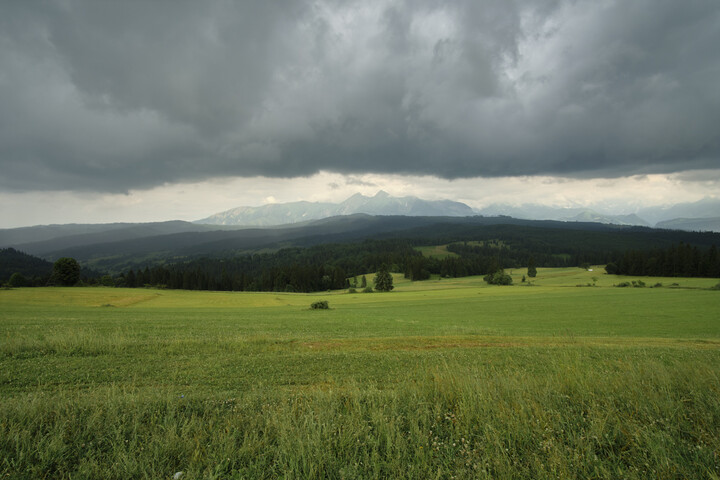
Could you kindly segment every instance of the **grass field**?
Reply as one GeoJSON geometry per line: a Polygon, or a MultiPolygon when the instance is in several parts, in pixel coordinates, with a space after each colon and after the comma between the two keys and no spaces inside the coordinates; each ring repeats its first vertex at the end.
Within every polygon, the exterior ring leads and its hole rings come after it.
{"type": "Polygon", "coordinates": [[[330,292],[319,294],[235,293],[96,288],[51,288],[0,290],[0,478],[171,478],[177,472],[195,478],[720,478],[720,292],[708,290],[717,279],[642,279],[650,288],[613,288],[627,279],[576,269],[540,269],[531,287],[520,283],[524,270],[513,271],[514,287],[488,287],[480,278],[440,279],[412,283],[395,275],[395,291],[385,294],[330,292]],[[331,311],[309,310],[310,303],[328,299],[331,311]]]}

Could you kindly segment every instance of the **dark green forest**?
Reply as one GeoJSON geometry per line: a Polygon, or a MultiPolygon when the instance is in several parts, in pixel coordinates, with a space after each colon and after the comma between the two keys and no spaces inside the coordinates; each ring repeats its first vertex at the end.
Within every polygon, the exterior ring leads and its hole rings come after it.
{"type": "MultiPolygon", "coordinates": [[[[131,270],[117,278],[118,285],[132,287],[161,285],[173,289],[255,291],[307,292],[355,287],[356,283],[348,279],[379,270],[381,265],[388,265],[391,271],[402,272],[412,280],[425,280],[432,274],[448,277],[460,277],[493,273],[500,269],[525,267],[531,262],[540,267],[563,267],[587,264],[604,264],[616,258],[621,258],[620,265],[625,269],[626,259],[647,258],[642,264],[655,265],[659,260],[652,260],[657,252],[680,252],[677,257],[661,256],[661,262],[669,261],[673,268],[667,271],[680,272],[677,276],[720,277],[720,266],[715,246],[705,249],[681,245],[664,250],[634,251],[625,253],[579,249],[572,254],[562,253],[555,248],[534,249],[520,246],[512,247],[500,241],[478,245],[458,242],[447,245],[447,250],[457,255],[441,259],[424,257],[415,247],[414,241],[398,240],[369,240],[355,244],[333,244],[304,248],[287,248],[271,254],[246,255],[228,259],[204,258],[167,266],[155,266],[136,271],[131,270]]],[[[654,271],[643,273],[635,268],[627,271],[627,275],[665,275],[654,271]]]]}
{"type": "MultiPolygon", "coordinates": [[[[720,277],[720,265],[716,245],[720,243],[720,234],[557,222],[535,222],[531,224],[479,224],[486,220],[473,218],[422,224],[416,218],[404,228],[396,231],[347,230],[337,227],[337,232],[302,236],[293,230],[294,238],[272,231],[251,231],[236,239],[237,232],[220,232],[223,241],[203,242],[204,252],[197,245],[192,253],[169,249],[160,239],[187,239],[186,235],[153,237],[146,241],[132,240],[133,253],[121,257],[125,268],[101,272],[82,269],[80,283],[136,287],[154,286],[175,289],[202,290],[308,292],[355,287],[353,278],[377,271],[383,265],[413,280],[423,280],[435,275],[454,277],[492,274],[500,269],[523,268],[531,264],[537,267],[564,267],[606,263],[611,273],[632,275],[720,277]],[[449,255],[444,258],[424,257],[417,247],[446,244],[449,255]]],[[[12,274],[21,275],[25,286],[40,286],[49,284],[53,263],[10,248],[0,250],[0,283],[7,283],[12,274]]],[[[379,219],[383,229],[392,219],[402,224],[404,217],[379,219]]],[[[107,243],[97,247],[76,247],[97,251],[108,250],[107,243]]],[[[211,232],[187,234],[191,236],[216,235],[211,232]]],[[[111,244],[113,250],[122,244],[111,244]]]]}
{"type": "Polygon", "coordinates": [[[720,257],[716,246],[714,245],[707,249],[703,249],[687,244],[681,243],[665,249],[638,250],[628,251],[607,265],[606,270],[610,273],[622,275],[643,276],[689,277],[699,277],[720,278],[720,257]]]}

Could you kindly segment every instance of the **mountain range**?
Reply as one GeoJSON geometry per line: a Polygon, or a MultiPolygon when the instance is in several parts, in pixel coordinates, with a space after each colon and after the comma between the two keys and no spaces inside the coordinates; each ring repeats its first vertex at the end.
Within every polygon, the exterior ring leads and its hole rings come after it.
{"type": "Polygon", "coordinates": [[[463,203],[449,200],[431,201],[411,196],[393,197],[381,190],[374,196],[370,197],[357,193],[341,203],[297,202],[265,205],[257,207],[239,207],[215,214],[195,222],[196,224],[230,226],[271,226],[295,224],[329,217],[362,213],[372,215],[437,216],[459,217],[476,215],[489,216],[507,216],[520,219],[537,220],[550,220],[574,222],[590,222],[619,225],[641,226],[696,231],[720,231],[720,200],[708,198],[695,203],[683,203],[665,207],[651,207],[640,209],[633,213],[623,214],[602,213],[593,209],[580,207],[568,208],[529,204],[517,206],[506,204],[493,204],[480,209],[474,209],[463,203]]]}
{"type": "Polygon", "coordinates": [[[198,224],[237,226],[269,226],[293,224],[337,216],[358,214],[379,215],[428,216],[447,216],[458,217],[475,215],[476,211],[464,203],[447,200],[430,201],[411,196],[401,197],[393,197],[383,191],[379,191],[375,196],[369,197],[358,193],[339,203],[309,202],[305,201],[277,204],[269,204],[257,207],[239,207],[216,214],[194,222],[198,224]]]}
{"type": "Polygon", "coordinates": [[[131,242],[137,239],[158,238],[167,235],[218,232],[217,236],[229,231],[263,228],[267,230],[294,229],[327,218],[358,215],[425,217],[461,217],[484,216],[507,222],[509,217],[524,220],[544,220],[649,227],[675,230],[720,232],[720,199],[707,198],[698,202],[640,209],[634,213],[619,215],[603,213],[587,208],[562,208],[531,204],[516,206],[504,204],[493,204],[481,209],[474,209],[463,203],[449,200],[431,201],[409,196],[397,198],[382,191],[371,197],[357,194],[340,203],[299,202],[267,205],[257,207],[240,207],[213,215],[195,222],[173,221],[146,223],[77,224],[45,225],[0,230],[0,247],[12,247],[50,258],[54,256],[48,254],[91,245],[131,242]]]}

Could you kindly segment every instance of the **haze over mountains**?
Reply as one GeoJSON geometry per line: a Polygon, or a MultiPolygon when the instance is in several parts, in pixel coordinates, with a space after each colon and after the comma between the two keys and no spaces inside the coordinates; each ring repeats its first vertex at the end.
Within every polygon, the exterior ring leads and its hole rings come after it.
{"type": "Polygon", "coordinates": [[[641,209],[634,213],[624,214],[601,213],[589,208],[564,208],[530,204],[515,206],[503,204],[493,204],[481,209],[474,209],[464,203],[448,200],[430,201],[411,196],[393,197],[381,190],[373,197],[356,194],[341,203],[297,202],[265,205],[257,207],[237,207],[194,222],[200,224],[231,226],[271,226],[292,224],[336,216],[362,213],[372,215],[443,216],[508,216],[519,219],[538,220],[549,220],[641,226],[687,230],[703,230],[720,231],[720,200],[706,199],[693,203],[678,204],[668,207],[653,207],[641,209]]]}
{"type": "MultiPolygon", "coordinates": [[[[520,235],[523,228],[551,232],[584,231],[582,243],[602,237],[610,249],[621,248],[627,238],[634,236],[642,240],[638,245],[645,245],[653,235],[665,243],[692,240],[699,244],[716,242],[714,234],[680,232],[671,230],[720,231],[720,218],[710,216],[720,210],[720,200],[710,199],[690,204],[679,204],[671,207],[639,210],[636,214],[606,215],[585,208],[557,208],[535,205],[510,206],[497,204],[477,210],[463,203],[448,200],[429,201],[413,197],[393,197],[382,191],[371,197],[357,194],[338,204],[303,202],[236,208],[193,223],[181,221],[146,223],[78,224],[50,225],[0,230],[0,249],[9,247],[51,261],[68,256],[97,271],[117,273],[130,268],[181,261],[204,256],[222,257],[269,252],[288,247],[301,247],[326,243],[354,241],[391,236],[433,238],[453,230],[458,238],[473,238],[478,235],[506,235],[506,227],[520,235]],[[649,230],[654,225],[668,230],[649,230]]],[[[567,238],[567,233],[558,233],[560,238],[567,238]]],[[[441,243],[451,241],[442,236],[441,243]]]]}
{"type": "Polygon", "coordinates": [[[620,215],[603,213],[587,208],[562,208],[531,204],[517,205],[493,204],[481,209],[474,209],[464,203],[448,200],[430,201],[411,196],[394,197],[381,190],[372,197],[356,194],[340,203],[298,202],[266,205],[258,207],[238,207],[194,222],[174,221],[143,223],[76,224],[46,225],[0,230],[0,247],[18,247],[29,253],[45,254],[73,247],[185,233],[256,228],[271,228],[300,226],[327,218],[360,214],[386,216],[431,217],[466,217],[479,215],[487,217],[505,216],[525,220],[545,220],[637,226],[693,231],[720,231],[720,199],[707,198],[697,202],[639,209],[634,213],[620,215]]]}
{"type": "Polygon", "coordinates": [[[430,216],[470,216],[476,214],[475,210],[463,203],[447,200],[429,201],[410,196],[404,197],[393,197],[384,191],[380,191],[374,196],[370,197],[357,193],[341,203],[297,202],[265,205],[258,207],[239,207],[219,213],[194,222],[200,224],[258,226],[268,226],[298,223],[336,216],[358,214],[383,215],[430,216]]]}

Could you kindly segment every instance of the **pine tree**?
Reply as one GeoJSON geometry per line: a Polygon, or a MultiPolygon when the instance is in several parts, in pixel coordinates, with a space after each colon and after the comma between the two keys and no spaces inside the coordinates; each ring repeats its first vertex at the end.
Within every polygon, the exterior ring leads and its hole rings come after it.
{"type": "Polygon", "coordinates": [[[528,261],[527,273],[528,277],[534,278],[537,274],[536,263],[534,257],[531,256],[528,261]]]}
{"type": "Polygon", "coordinates": [[[378,271],[374,279],[375,290],[383,292],[389,292],[394,288],[392,275],[388,271],[387,267],[383,264],[378,271]]]}

